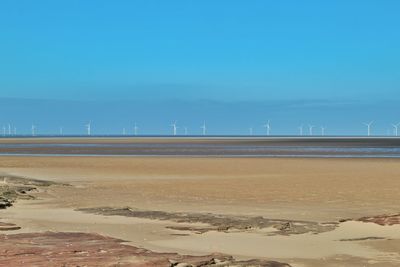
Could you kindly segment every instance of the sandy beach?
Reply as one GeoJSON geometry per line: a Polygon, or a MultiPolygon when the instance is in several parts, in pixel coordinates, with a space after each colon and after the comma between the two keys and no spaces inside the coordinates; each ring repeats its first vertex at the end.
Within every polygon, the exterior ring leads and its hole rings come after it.
{"type": "Polygon", "coordinates": [[[13,223],[22,228],[6,234],[50,231],[96,233],[125,240],[130,244],[158,252],[170,252],[193,255],[203,255],[213,253],[224,253],[239,259],[265,259],[288,263],[292,266],[400,266],[400,225],[381,225],[357,221],[363,217],[398,213],[400,178],[400,165],[398,159],[303,159],[241,158],[193,158],[171,157],[167,158],[113,157],[15,157],[1,157],[0,170],[2,174],[50,181],[58,183],[33,193],[35,200],[17,200],[13,207],[0,211],[0,221],[13,223]]]}

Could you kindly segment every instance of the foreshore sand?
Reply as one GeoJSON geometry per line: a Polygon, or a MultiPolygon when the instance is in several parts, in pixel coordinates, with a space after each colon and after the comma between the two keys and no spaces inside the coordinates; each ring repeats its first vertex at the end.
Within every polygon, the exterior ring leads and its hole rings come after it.
{"type": "Polygon", "coordinates": [[[0,212],[0,220],[17,224],[22,229],[9,232],[15,233],[57,231],[97,233],[126,240],[133,245],[160,252],[173,252],[200,255],[218,252],[228,254],[241,259],[266,259],[286,262],[294,266],[400,266],[400,225],[385,226],[357,221],[360,217],[399,213],[400,159],[353,159],[251,158],[119,157],[12,157],[2,156],[0,160],[0,172],[4,174],[27,177],[60,183],[34,193],[36,200],[18,200],[12,208],[0,212]],[[275,220],[275,224],[284,225],[287,220],[287,229],[268,225],[269,221],[250,220],[248,230],[237,224],[238,219],[260,217],[275,220]],[[98,209],[102,207],[112,208],[115,215],[98,209]],[[182,215],[191,217],[191,221],[182,221],[182,215]],[[209,228],[213,221],[217,221],[215,228],[209,228]],[[265,223],[268,227],[259,227],[259,223],[265,223]],[[148,212],[137,214],[136,210],[148,212]],[[216,229],[222,225],[227,228],[216,229]],[[203,214],[212,214],[206,218],[203,214]],[[129,213],[124,212],[127,206],[129,213]]]}

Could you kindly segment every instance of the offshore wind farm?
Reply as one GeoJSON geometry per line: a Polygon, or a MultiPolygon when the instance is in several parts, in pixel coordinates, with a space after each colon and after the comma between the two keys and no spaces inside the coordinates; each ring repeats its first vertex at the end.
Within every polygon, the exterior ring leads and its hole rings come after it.
{"type": "MultiPolygon", "coordinates": [[[[397,137],[399,134],[398,130],[400,123],[390,123],[386,125],[387,132],[381,130],[386,126],[382,123],[378,132],[375,128],[376,121],[365,122],[353,125],[353,129],[358,129],[353,132],[349,131],[340,131],[342,127],[336,124],[334,128],[333,127],[327,128],[328,123],[324,121],[324,125],[316,125],[303,123],[298,126],[286,124],[282,126],[282,123],[271,131],[271,120],[266,120],[266,122],[258,127],[253,127],[247,128],[249,132],[243,131],[244,127],[240,131],[230,130],[229,132],[223,131],[218,128],[219,122],[215,123],[215,128],[208,129],[205,121],[203,121],[198,130],[191,130],[191,136],[260,136],[290,136],[294,137],[299,136],[314,136],[349,137],[364,136],[397,137]],[[364,127],[366,131],[360,131],[364,127]],[[305,124],[307,128],[305,132],[305,124]],[[329,133],[330,129],[333,133],[329,133]]],[[[145,128],[156,129],[162,129],[158,131],[151,130],[143,131],[139,134],[139,128],[137,122],[122,125],[122,132],[116,127],[109,123],[106,131],[103,127],[99,130],[92,131],[92,122],[90,121],[80,127],[75,123],[69,131],[65,127],[53,125],[46,123],[42,126],[47,130],[39,132],[36,125],[32,123],[29,130],[24,130],[25,127],[19,123],[18,124],[20,130],[18,134],[14,123],[3,124],[0,137],[35,136],[103,136],[161,136],[187,136],[189,132],[185,123],[182,127],[178,124],[178,120],[173,120],[169,126],[172,131],[165,131],[167,124],[152,123],[142,124],[145,128]]]]}

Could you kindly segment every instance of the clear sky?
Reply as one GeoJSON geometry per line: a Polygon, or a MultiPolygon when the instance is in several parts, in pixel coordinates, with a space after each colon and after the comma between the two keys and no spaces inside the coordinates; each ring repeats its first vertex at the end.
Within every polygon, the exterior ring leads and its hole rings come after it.
{"type": "MultiPolygon", "coordinates": [[[[45,1],[2,0],[0,4],[0,98],[13,98],[94,101],[148,101],[153,104],[159,101],[183,101],[250,102],[276,101],[282,103],[293,101],[332,103],[369,103],[379,108],[386,101],[400,100],[400,1],[394,0],[281,1],[189,0],[173,1],[154,0],[118,1],[85,0],[45,1]]],[[[238,109],[251,106],[236,105],[238,109]]],[[[205,113],[204,117],[213,115],[205,113]]]]}

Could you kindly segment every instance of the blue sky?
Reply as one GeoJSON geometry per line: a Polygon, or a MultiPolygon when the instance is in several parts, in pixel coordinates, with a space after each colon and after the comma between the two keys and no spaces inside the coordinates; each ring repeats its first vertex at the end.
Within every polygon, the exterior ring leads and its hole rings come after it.
{"type": "MultiPolygon", "coordinates": [[[[343,103],[352,103],[349,108],[353,107],[346,118],[348,122],[373,119],[387,122],[397,119],[396,101],[400,101],[400,27],[400,2],[395,0],[371,1],[366,0],[340,1],[260,1],[208,0],[154,1],[150,0],[126,1],[77,1],[19,1],[5,0],[0,2],[0,98],[30,99],[57,101],[87,101],[101,103],[108,100],[108,109],[97,108],[95,113],[110,113],[123,101],[134,103],[146,103],[150,110],[137,117],[142,120],[154,119],[148,113],[162,113],[169,107],[200,106],[187,116],[213,118],[215,110],[204,105],[204,101],[218,105],[230,115],[241,119],[245,113],[253,118],[243,118],[242,125],[251,124],[249,120],[261,121],[272,113],[275,120],[284,121],[290,118],[299,123],[305,120],[323,121],[334,105],[338,111],[343,110],[343,103]],[[292,102],[303,102],[303,106],[319,104],[318,112],[309,113],[305,107],[289,115],[285,107],[292,102]],[[283,110],[272,111],[270,103],[279,103],[283,110]],[[357,107],[368,107],[369,113],[363,114],[357,107]],[[256,109],[261,104],[265,109],[256,109]]],[[[14,112],[11,119],[0,119],[0,124],[10,120],[18,121],[21,113],[30,111],[20,109],[14,112]]],[[[342,120],[333,111],[330,121],[342,120]]],[[[64,118],[74,120],[87,116],[69,117],[66,113],[64,118]]],[[[224,132],[235,130],[231,126],[226,125],[224,132]]],[[[222,118],[217,124],[223,125],[226,119],[222,118]]],[[[167,121],[180,118],[161,118],[167,121]]]]}

